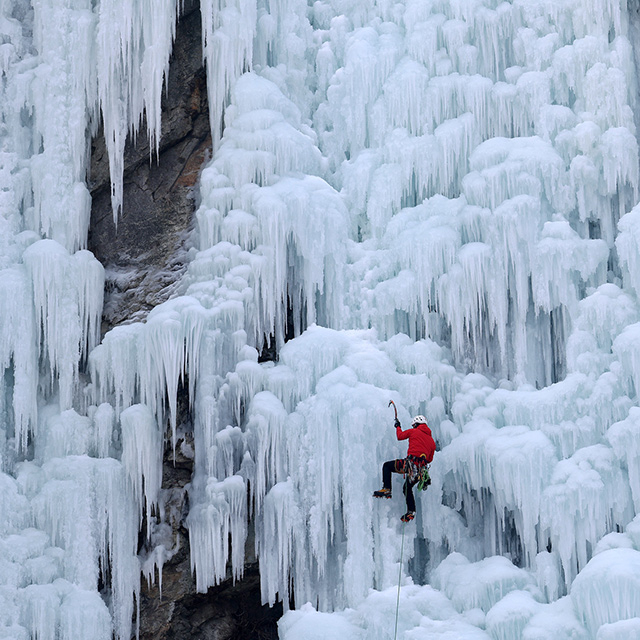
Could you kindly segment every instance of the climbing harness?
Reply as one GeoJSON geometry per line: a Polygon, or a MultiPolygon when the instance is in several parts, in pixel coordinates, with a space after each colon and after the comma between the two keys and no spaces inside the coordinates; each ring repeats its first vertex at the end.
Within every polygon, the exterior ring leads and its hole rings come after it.
{"type": "Polygon", "coordinates": [[[408,456],[405,460],[404,465],[406,478],[412,486],[417,484],[419,490],[426,490],[431,481],[429,474],[430,465],[426,461],[423,456],[418,457],[414,456],[408,456]]]}

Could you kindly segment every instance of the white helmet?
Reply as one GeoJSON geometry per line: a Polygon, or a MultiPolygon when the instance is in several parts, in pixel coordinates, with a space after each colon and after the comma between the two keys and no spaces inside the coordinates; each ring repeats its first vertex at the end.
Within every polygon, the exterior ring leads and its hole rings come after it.
{"type": "Polygon", "coordinates": [[[427,424],[426,418],[422,415],[417,415],[412,419],[411,423],[411,427],[415,427],[420,424],[427,424]]]}

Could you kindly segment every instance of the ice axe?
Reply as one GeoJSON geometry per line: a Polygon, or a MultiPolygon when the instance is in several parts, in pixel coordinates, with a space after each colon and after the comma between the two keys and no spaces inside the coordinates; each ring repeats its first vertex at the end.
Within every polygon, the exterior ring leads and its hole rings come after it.
{"type": "Polygon", "coordinates": [[[398,423],[398,417],[397,408],[394,401],[392,400],[390,400],[388,406],[389,406],[393,405],[395,417],[394,425],[398,423]]]}

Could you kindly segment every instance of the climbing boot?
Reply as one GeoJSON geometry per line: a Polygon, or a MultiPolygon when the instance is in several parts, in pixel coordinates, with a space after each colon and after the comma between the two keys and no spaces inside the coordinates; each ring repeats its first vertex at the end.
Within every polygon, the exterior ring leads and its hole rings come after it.
{"type": "Polygon", "coordinates": [[[382,487],[382,489],[374,492],[373,496],[377,498],[391,498],[392,494],[391,489],[382,487]]]}
{"type": "Polygon", "coordinates": [[[402,516],[401,515],[401,520],[404,522],[408,522],[414,519],[415,515],[415,512],[409,511],[402,516]]]}

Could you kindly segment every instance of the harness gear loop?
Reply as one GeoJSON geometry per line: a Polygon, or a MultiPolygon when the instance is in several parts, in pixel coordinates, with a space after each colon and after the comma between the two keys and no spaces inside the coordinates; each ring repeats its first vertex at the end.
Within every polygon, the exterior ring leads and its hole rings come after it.
{"type": "Polygon", "coordinates": [[[425,464],[420,472],[420,476],[417,485],[418,490],[425,491],[431,483],[431,479],[429,473],[430,464],[425,464]]]}

